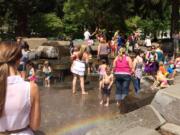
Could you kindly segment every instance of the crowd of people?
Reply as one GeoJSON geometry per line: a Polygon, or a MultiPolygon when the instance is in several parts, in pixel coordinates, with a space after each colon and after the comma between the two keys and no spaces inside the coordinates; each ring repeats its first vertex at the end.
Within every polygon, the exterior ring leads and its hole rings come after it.
{"type": "Polygon", "coordinates": [[[76,94],[76,83],[77,77],[80,77],[80,83],[82,91],[82,94],[89,94],[85,92],[84,81],[84,77],[86,73],[86,68],[91,70],[87,70],[87,74],[96,73],[99,75],[99,89],[101,96],[100,104],[104,104],[105,106],[109,106],[110,93],[112,88],[113,82],[115,82],[116,89],[115,96],[118,107],[121,103],[127,95],[128,97],[130,83],[133,82],[134,89],[136,96],[141,90],[141,80],[143,76],[151,76],[154,82],[152,86],[152,91],[156,88],[159,89],[168,87],[172,83],[177,72],[179,72],[179,65],[180,61],[178,56],[176,59],[166,57],[159,43],[152,44],[149,36],[148,35],[143,44],[145,49],[141,49],[141,45],[139,44],[140,38],[140,34],[135,32],[128,37],[120,34],[117,30],[111,39],[112,40],[108,40],[105,34],[99,33],[96,31],[91,35],[87,29],[84,34],[85,39],[83,45],[75,46],[73,52],[71,56],[72,62],[71,71],[73,74],[73,83],[72,92],[76,94]],[[91,48],[92,44],[90,44],[91,36],[95,36],[98,43],[97,51],[97,55],[93,58],[99,60],[97,65],[92,64],[89,59],[92,59],[92,55],[91,50],[87,48],[91,48]]]}
{"type": "MultiPolygon", "coordinates": [[[[164,88],[169,87],[169,81],[172,81],[178,72],[180,72],[180,55],[177,55],[176,59],[166,57],[160,45],[161,44],[152,45],[149,36],[144,43],[144,46],[146,46],[147,50],[142,50],[139,43],[140,35],[135,32],[128,37],[123,35],[116,31],[112,38],[110,39],[98,29],[91,35],[87,29],[84,34],[85,38],[83,44],[74,47],[72,40],[70,43],[70,58],[72,63],[70,70],[73,74],[72,87],[72,93],[76,95],[77,91],[76,83],[78,78],[80,79],[81,93],[83,95],[87,95],[88,93],[85,88],[85,80],[86,70],[88,74],[95,73],[99,74],[99,92],[101,93],[100,104],[109,107],[111,91],[114,82],[116,87],[115,94],[115,98],[117,102],[117,106],[121,106],[122,101],[128,96],[131,81],[133,82],[135,94],[139,94],[141,91],[141,80],[143,76],[152,76],[156,87],[164,88]],[[96,37],[98,43],[97,54],[93,56],[91,47],[95,41],[91,40],[92,35],[96,37]],[[97,59],[99,64],[95,65],[89,60],[97,59]]],[[[44,74],[44,87],[50,87],[51,85],[52,72],[53,70],[48,61],[44,61],[44,65],[36,68],[32,61],[28,61],[28,55],[29,47],[27,43],[19,40],[16,42],[0,42],[0,49],[1,50],[0,57],[0,135],[11,134],[18,135],[33,135],[33,130],[36,130],[40,124],[40,99],[37,83],[37,72],[40,71],[44,74]]]]}

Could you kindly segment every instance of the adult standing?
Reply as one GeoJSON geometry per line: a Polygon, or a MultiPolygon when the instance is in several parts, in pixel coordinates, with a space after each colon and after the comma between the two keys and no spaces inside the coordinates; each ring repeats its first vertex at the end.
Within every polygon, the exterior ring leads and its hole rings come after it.
{"type": "Polygon", "coordinates": [[[131,81],[132,65],[132,61],[130,57],[126,55],[126,50],[125,48],[121,48],[119,51],[118,55],[115,59],[113,63],[115,78],[116,78],[115,83],[116,81],[116,95],[117,105],[119,105],[120,107],[121,102],[121,100],[122,102],[127,95],[128,95],[130,82],[131,81]]]}
{"type": "Polygon", "coordinates": [[[118,30],[117,32],[116,32],[114,37],[116,38],[117,42],[117,46],[116,50],[117,48],[116,52],[118,53],[119,50],[122,46],[123,48],[124,43],[124,39],[120,34],[118,30]]]}
{"type": "Polygon", "coordinates": [[[88,63],[88,57],[87,50],[86,52],[87,47],[83,45],[84,46],[81,46],[80,50],[75,53],[75,55],[76,55],[74,60],[73,61],[71,68],[71,71],[73,74],[72,89],[72,93],[75,94],[76,92],[76,85],[77,79],[79,76],[80,82],[80,83],[82,94],[89,94],[85,91],[84,84],[84,77],[85,73],[86,63],[88,63]]]}
{"type": "Polygon", "coordinates": [[[90,40],[91,35],[88,29],[86,29],[84,33],[84,40],[86,41],[90,40]]]}
{"type": "Polygon", "coordinates": [[[136,56],[133,62],[133,67],[134,79],[133,84],[134,82],[135,93],[138,94],[140,89],[141,89],[140,85],[140,81],[142,77],[143,69],[143,64],[144,66],[143,61],[143,59],[141,54],[142,54],[140,51],[140,50],[136,51],[135,52],[136,56]]]}
{"type": "Polygon", "coordinates": [[[145,46],[147,47],[151,47],[152,45],[151,40],[149,36],[147,36],[144,42],[145,46]]]}
{"type": "Polygon", "coordinates": [[[21,47],[22,56],[20,60],[20,64],[19,65],[18,70],[20,73],[22,78],[25,80],[26,74],[26,65],[28,61],[29,57],[28,58],[29,52],[29,46],[26,41],[25,44],[23,46],[19,46],[21,47]]]}
{"type": "Polygon", "coordinates": [[[92,50],[91,45],[95,44],[94,43],[94,42],[91,38],[93,35],[92,36],[87,28],[86,31],[84,33],[84,41],[87,46],[87,48],[86,48],[88,52],[90,52],[91,54],[92,50]]]}
{"type": "Polygon", "coordinates": [[[130,36],[128,39],[129,41],[131,47],[132,45],[132,52],[134,52],[134,50],[136,42],[136,38],[134,33],[131,35],[130,36]]]}
{"type": "Polygon", "coordinates": [[[19,75],[17,69],[21,55],[21,49],[19,45],[15,43],[11,42],[1,42],[0,45],[0,51],[1,49],[0,58],[0,134],[7,135],[13,134],[14,135],[34,135],[33,130],[37,130],[40,124],[40,106],[39,93],[37,85],[34,83],[30,83],[23,80],[19,75]]]}
{"type": "Polygon", "coordinates": [[[74,50],[74,46],[73,39],[71,39],[70,42],[69,47],[70,55],[72,55],[74,50]]]}
{"type": "Polygon", "coordinates": [[[105,38],[102,38],[100,41],[99,46],[98,44],[97,56],[101,59],[99,60],[103,60],[103,58],[106,62],[107,65],[108,63],[108,57],[109,51],[109,47],[108,43],[107,43],[105,38]]]}
{"type": "Polygon", "coordinates": [[[163,52],[159,44],[156,45],[156,50],[155,50],[157,55],[157,59],[156,57],[158,64],[160,61],[164,61],[164,57],[163,52]]]}

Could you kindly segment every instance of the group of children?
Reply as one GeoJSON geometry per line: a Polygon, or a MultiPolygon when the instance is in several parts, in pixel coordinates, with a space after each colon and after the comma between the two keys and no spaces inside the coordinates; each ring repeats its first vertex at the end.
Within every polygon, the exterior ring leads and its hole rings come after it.
{"type": "MultiPolygon", "coordinates": [[[[141,86],[140,88],[141,78],[144,76],[151,75],[154,79],[154,83],[152,89],[154,89],[154,85],[157,88],[164,88],[169,87],[169,85],[173,84],[175,75],[178,71],[178,63],[180,63],[180,57],[175,60],[166,60],[161,56],[164,56],[163,51],[159,49],[158,50],[159,46],[157,47],[153,46],[152,49],[148,49],[149,53],[148,55],[148,52],[144,52],[140,50],[138,51],[134,51],[135,55],[130,54],[126,54],[130,56],[131,56],[133,62],[132,73],[132,80],[134,87],[135,94],[137,94],[140,92],[141,86]]],[[[109,101],[111,89],[113,82],[113,69],[109,68],[112,67],[107,65],[105,60],[101,60],[101,66],[100,64],[98,69],[99,77],[99,89],[101,93],[101,98],[100,105],[104,104],[104,106],[109,106],[109,101]]]]}
{"type": "Polygon", "coordinates": [[[38,72],[42,72],[44,75],[43,74],[44,78],[44,86],[46,87],[50,87],[50,80],[52,76],[52,69],[48,61],[45,61],[42,68],[42,66],[40,66],[36,71],[35,64],[34,66],[33,62],[29,61],[27,61],[25,65],[25,70],[23,71],[19,71],[21,72],[19,73],[24,72],[26,73],[24,78],[25,80],[29,80],[31,82],[37,82],[38,80],[38,72]]]}
{"type": "Polygon", "coordinates": [[[105,106],[109,106],[110,97],[111,89],[113,82],[113,77],[114,79],[112,71],[108,65],[107,65],[105,60],[102,60],[102,64],[100,65],[98,71],[99,69],[99,90],[101,94],[101,99],[100,104],[102,105],[104,104],[105,106]]]}
{"type": "Polygon", "coordinates": [[[157,84],[159,84],[161,88],[164,88],[169,87],[169,83],[167,83],[171,80],[173,81],[176,74],[175,63],[173,61],[169,61],[168,65],[163,65],[165,64],[161,61],[160,63],[159,61],[159,69],[157,73],[157,79],[156,77],[157,84]]]}

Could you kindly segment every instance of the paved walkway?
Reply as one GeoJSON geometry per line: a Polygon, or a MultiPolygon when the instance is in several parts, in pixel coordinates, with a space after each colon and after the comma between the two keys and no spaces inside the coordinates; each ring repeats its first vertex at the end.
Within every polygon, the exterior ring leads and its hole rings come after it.
{"type": "Polygon", "coordinates": [[[39,134],[47,134],[52,135],[58,133],[58,135],[60,135],[64,133],[66,135],[71,135],[71,129],[73,133],[76,128],[78,129],[77,125],[82,126],[84,125],[82,124],[88,124],[88,122],[96,122],[96,118],[101,120],[105,119],[109,116],[111,116],[118,112],[118,110],[115,104],[111,102],[112,104],[108,108],[99,105],[99,102],[97,85],[92,83],[86,86],[89,93],[88,95],[81,95],[80,91],[77,92],[77,95],[72,95],[70,87],[71,87],[71,83],[69,82],[65,82],[67,83],[60,83],[59,85],[53,86],[49,89],[41,87],[40,90],[41,95],[42,117],[42,122],[40,130],[44,132],[38,133],[39,134]]]}
{"type": "MultiPolygon", "coordinates": [[[[113,117],[118,114],[120,114],[120,110],[117,108],[116,103],[114,99],[114,94],[115,88],[112,89],[112,93],[110,105],[109,107],[106,107],[99,105],[99,99],[98,82],[95,80],[86,85],[86,90],[90,93],[87,95],[81,95],[80,91],[77,92],[77,95],[73,95],[71,92],[71,79],[69,79],[62,83],[62,82],[57,85],[52,85],[52,87],[48,89],[49,88],[40,87],[41,100],[42,112],[42,121],[40,131],[36,135],[84,135],[85,132],[91,128],[94,128],[98,123],[113,117]]],[[[126,103],[126,110],[130,111],[138,108],[150,102],[154,95],[151,91],[144,93],[143,92],[138,96],[134,96],[134,92],[131,91],[126,103]],[[139,101],[143,100],[143,104],[139,101]]],[[[147,89],[147,86],[143,86],[143,87],[147,89]]],[[[132,90],[132,85],[131,88],[132,90]]]]}

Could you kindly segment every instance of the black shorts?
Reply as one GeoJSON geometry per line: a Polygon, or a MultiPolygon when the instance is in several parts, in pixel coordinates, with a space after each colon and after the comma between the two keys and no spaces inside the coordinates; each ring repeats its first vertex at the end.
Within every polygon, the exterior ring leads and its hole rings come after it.
{"type": "Polygon", "coordinates": [[[108,88],[109,86],[109,84],[104,84],[104,87],[102,89],[102,95],[109,96],[110,96],[111,91],[112,90],[108,88]]]}
{"type": "Polygon", "coordinates": [[[20,64],[18,68],[18,71],[23,72],[21,71],[26,71],[26,65],[24,64],[20,64]]]}

